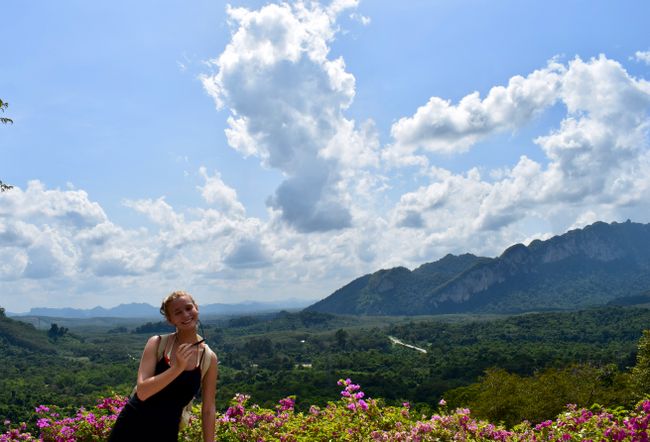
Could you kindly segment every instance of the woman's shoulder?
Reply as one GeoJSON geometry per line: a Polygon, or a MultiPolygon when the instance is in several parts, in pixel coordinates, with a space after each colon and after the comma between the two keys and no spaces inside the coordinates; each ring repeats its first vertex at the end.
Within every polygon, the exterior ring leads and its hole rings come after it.
{"type": "Polygon", "coordinates": [[[160,335],[154,335],[149,337],[146,344],[146,347],[161,348],[165,348],[166,345],[169,340],[170,336],[174,335],[172,334],[164,334],[160,335]]]}
{"type": "Polygon", "coordinates": [[[202,372],[207,371],[212,364],[218,364],[218,359],[217,354],[205,343],[201,345],[203,345],[204,353],[201,363],[202,372]]]}
{"type": "Polygon", "coordinates": [[[204,350],[204,354],[210,358],[211,359],[216,359],[217,357],[216,353],[214,352],[208,344],[204,342],[204,343],[201,344],[204,350]]]}
{"type": "Polygon", "coordinates": [[[154,335],[149,337],[147,341],[147,343],[155,343],[157,344],[161,342],[162,341],[163,342],[167,340],[171,334],[165,334],[161,335],[154,335]]]}

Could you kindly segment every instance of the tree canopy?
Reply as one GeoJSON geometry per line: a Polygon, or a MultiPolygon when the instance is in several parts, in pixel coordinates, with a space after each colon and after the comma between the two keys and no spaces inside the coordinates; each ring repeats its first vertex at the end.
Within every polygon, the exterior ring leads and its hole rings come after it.
{"type": "MultiPolygon", "coordinates": [[[[4,113],[6,108],[8,107],[8,103],[3,101],[4,100],[0,99],[0,113],[4,113]]],[[[0,123],[4,124],[13,123],[13,120],[9,118],[5,117],[0,117],[0,123]]]]}

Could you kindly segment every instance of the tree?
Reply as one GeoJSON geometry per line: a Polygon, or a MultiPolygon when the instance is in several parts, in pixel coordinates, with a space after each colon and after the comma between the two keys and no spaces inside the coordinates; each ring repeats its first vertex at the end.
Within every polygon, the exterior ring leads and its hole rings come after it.
{"type": "Polygon", "coordinates": [[[48,337],[54,341],[57,341],[59,337],[63,337],[69,330],[65,327],[59,327],[56,323],[52,323],[51,326],[50,330],[48,330],[48,337]]]}
{"type": "Polygon", "coordinates": [[[650,394],[650,330],[644,330],[642,335],[638,343],[636,360],[636,364],[631,371],[631,382],[633,389],[638,396],[636,399],[642,398],[650,394]]]}
{"type": "MultiPolygon", "coordinates": [[[[8,107],[8,103],[3,101],[4,100],[0,99],[0,113],[4,113],[6,108],[8,107]]],[[[0,117],[0,123],[4,124],[13,123],[13,120],[9,118],[5,117],[0,117]]]]}
{"type": "Polygon", "coordinates": [[[345,349],[347,345],[348,341],[348,336],[349,338],[348,332],[343,329],[339,329],[335,334],[335,338],[337,347],[341,349],[345,349]]]}
{"type": "MultiPolygon", "coordinates": [[[[13,186],[3,183],[0,179],[0,192],[3,192],[7,190],[9,190],[14,187],[13,186]]],[[[6,108],[8,107],[8,103],[3,101],[4,100],[0,99],[0,113],[4,113],[6,108]]],[[[0,123],[4,124],[13,123],[13,120],[9,118],[4,117],[0,117],[0,123]]]]}

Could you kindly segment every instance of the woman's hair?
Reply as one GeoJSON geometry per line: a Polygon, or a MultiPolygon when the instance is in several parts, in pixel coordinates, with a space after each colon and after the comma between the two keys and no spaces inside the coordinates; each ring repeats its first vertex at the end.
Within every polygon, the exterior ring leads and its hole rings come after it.
{"type": "Polygon", "coordinates": [[[192,296],[192,295],[185,291],[179,290],[180,291],[175,291],[171,293],[163,299],[160,309],[160,313],[167,319],[169,319],[169,313],[167,310],[168,305],[173,301],[178,298],[184,296],[188,297],[198,310],[198,306],[192,296]]]}

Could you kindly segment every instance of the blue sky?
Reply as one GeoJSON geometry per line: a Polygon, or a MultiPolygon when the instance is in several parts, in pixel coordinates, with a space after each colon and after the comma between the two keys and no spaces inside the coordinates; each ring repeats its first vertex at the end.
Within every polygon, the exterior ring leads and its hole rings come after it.
{"type": "Polygon", "coordinates": [[[36,306],[110,307],[123,302],[158,302],[167,292],[182,288],[194,293],[201,303],[297,298],[318,300],[359,275],[399,264],[411,268],[453,252],[497,256],[510,244],[548,237],[599,220],[649,222],[650,41],[646,23],[650,8],[645,1],[411,1],[405,2],[337,0],[330,2],[234,2],[228,5],[210,1],[14,2],[3,6],[4,43],[0,60],[0,97],[10,105],[5,113],[15,124],[0,127],[0,179],[16,187],[0,195],[0,305],[17,313],[36,306]]]}

